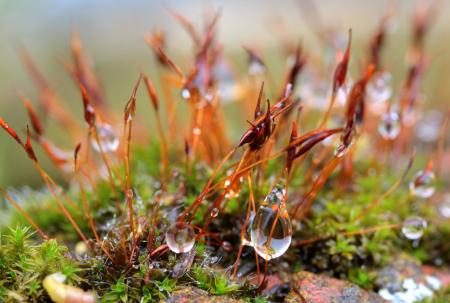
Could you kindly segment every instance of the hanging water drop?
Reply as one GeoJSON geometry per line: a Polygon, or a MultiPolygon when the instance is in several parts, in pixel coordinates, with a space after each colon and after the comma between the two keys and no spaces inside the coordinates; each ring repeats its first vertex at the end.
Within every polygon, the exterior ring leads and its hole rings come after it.
{"type": "Polygon", "coordinates": [[[263,258],[267,260],[279,257],[285,253],[289,247],[292,239],[292,228],[289,216],[284,206],[285,193],[276,187],[266,198],[263,204],[258,210],[253,221],[251,229],[251,242],[256,252],[263,258]]]}
{"type": "Polygon", "coordinates": [[[432,196],[434,194],[435,190],[435,175],[432,171],[428,170],[424,170],[426,171],[420,171],[415,175],[414,180],[410,182],[409,187],[412,194],[418,197],[423,198],[428,198],[432,196]]]}
{"type": "Polygon", "coordinates": [[[96,130],[98,138],[98,142],[94,135],[91,140],[91,145],[94,150],[98,152],[102,151],[108,153],[115,152],[119,145],[119,138],[114,130],[111,125],[104,123],[96,126],[96,130]]]}
{"type": "Polygon", "coordinates": [[[401,231],[405,237],[411,240],[416,240],[421,238],[427,226],[427,223],[423,218],[419,217],[408,217],[403,223],[401,231]]]}
{"type": "Polygon", "coordinates": [[[213,208],[211,211],[210,216],[213,218],[217,217],[219,213],[219,209],[217,208],[213,208]]]}
{"type": "Polygon", "coordinates": [[[378,127],[378,131],[382,137],[386,140],[393,140],[399,135],[401,128],[401,124],[399,115],[395,112],[391,111],[384,113],[381,119],[380,123],[378,127]]]}
{"type": "Polygon", "coordinates": [[[195,232],[193,228],[189,224],[182,222],[176,222],[167,230],[165,235],[166,243],[171,251],[175,253],[185,253],[190,251],[193,247],[195,243],[195,232]]]}

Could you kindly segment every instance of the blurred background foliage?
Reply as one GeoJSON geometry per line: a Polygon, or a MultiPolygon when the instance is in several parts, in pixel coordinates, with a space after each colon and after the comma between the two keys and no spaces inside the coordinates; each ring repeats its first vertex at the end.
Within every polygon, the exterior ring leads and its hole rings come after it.
{"type": "MultiPolygon", "coordinates": [[[[102,82],[109,103],[118,110],[123,109],[140,69],[154,77],[156,73],[153,57],[144,40],[144,36],[156,27],[167,32],[169,52],[184,69],[188,68],[188,60],[191,56],[191,42],[188,36],[167,11],[167,7],[175,9],[201,26],[204,10],[221,8],[222,14],[219,25],[219,36],[227,54],[237,63],[245,63],[246,57],[241,45],[250,45],[263,53],[274,79],[278,80],[287,60],[280,48],[280,40],[285,39],[302,42],[307,52],[314,54],[318,42],[306,19],[311,13],[296,0],[273,1],[261,0],[168,0],[162,1],[110,0],[66,0],[52,1],[0,0],[0,113],[14,128],[23,130],[27,122],[26,114],[16,93],[19,89],[36,103],[37,94],[17,54],[18,46],[25,46],[59,95],[73,112],[81,118],[80,94],[62,65],[65,60],[69,60],[70,34],[75,30],[79,33],[86,51],[95,63],[95,69],[102,82]]],[[[390,0],[381,1],[357,0],[322,0],[314,2],[324,23],[346,34],[349,27],[353,29],[355,47],[352,56],[352,71],[355,76],[369,39],[390,0]]],[[[427,50],[433,60],[424,80],[424,91],[427,95],[426,108],[447,109],[450,98],[450,17],[450,4],[445,1],[427,39],[427,50]]],[[[383,53],[383,66],[394,75],[394,85],[399,86],[405,73],[405,54],[409,45],[410,19],[416,1],[399,0],[393,30],[388,37],[386,48],[383,53]]],[[[37,188],[42,182],[21,150],[3,133],[0,137],[0,185],[5,186],[18,186],[26,184],[37,188]]],[[[50,120],[45,124],[51,136],[56,142],[64,144],[66,136],[50,120]]],[[[234,119],[229,119],[230,135],[238,136],[246,118],[233,115],[234,119]]],[[[140,119],[144,121],[154,118],[147,106],[140,113],[140,119]]],[[[236,112],[236,108],[231,104],[224,107],[227,113],[236,112]]],[[[41,156],[44,166],[54,173],[52,166],[41,156]]]]}

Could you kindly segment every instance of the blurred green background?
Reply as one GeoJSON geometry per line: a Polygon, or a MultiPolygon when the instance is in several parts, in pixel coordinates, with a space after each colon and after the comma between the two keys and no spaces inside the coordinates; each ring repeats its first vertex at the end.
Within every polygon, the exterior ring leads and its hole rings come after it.
{"type": "MultiPolygon", "coordinates": [[[[307,52],[314,53],[317,40],[303,18],[311,12],[303,11],[297,0],[275,1],[251,0],[190,0],[140,1],[120,0],[116,1],[102,0],[65,0],[15,1],[0,0],[0,115],[21,131],[27,123],[25,111],[15,93],[18,88],[35,102],[37,94],[17,55],[17,45],[25,45],[41,69],[70,109],[81,118],[81,106],[79,94],[60,62],[69,59],[70,36],[73,30],[77,30],[82,38],[84,47],[95,63],[95,70],[102,81],[107,98],[113,107],[121,109],[129,96],[131,88],[141,68],[151,75],[154,70],[153,58],[143,39],[146,34],[156,27],[167,32],[169,53],[182,61],[189,56],[191,44],[186,33],[167,12],[165,6],[175,9],[194,21],[195,25],[202,25],[203,10],[221,8],[222,14],[219,25],[219,36],[226,52],[239,60],[246,60],[241,45],[251,45],[261,50],[275,71],[282,69],[285,59],[277,46],[281,38],[275,27],[282,24],[284,37],[303,42],[307,52]]],[[[324,23],[334,26],[345,34],[349,27],[353,29],[355,45],[352,59],[355,64],[362,59],[362,52],[366,50],[368,41],[389,1],[347,0],[322,0],[314,1],[324,23]]],[[[443,5],[427,39],[427,49],[433,60],[425,79],[424,90],[427,94],[427,106],[444,109],[450,103],[450,4],[443,0],[443,5]]],[[[399,1],[393,32],[389,35],[383,57],[384,66],[393,73],[398,84],[405,73],[404,59],[409,40],[410,18],[416,1],[399,1]]],[[[0,183],[2,187],[28,184],[34,188],[42,183],[21,150],[2,132],[0,138],[0,183]]],[[[46,125],[52,137],[63,144],[65,136],[49,121],[46,125]]],[[[232,128],[239,128],[243,121],[231,121],[232,128]]],[[[52,171],[52,165],[44,161],[45,167],[52,171]]],[[[185,59],[181,67],[187,68],[185,59]]],[[[226,111],[234,111],[230,106],[226,111]]]]}

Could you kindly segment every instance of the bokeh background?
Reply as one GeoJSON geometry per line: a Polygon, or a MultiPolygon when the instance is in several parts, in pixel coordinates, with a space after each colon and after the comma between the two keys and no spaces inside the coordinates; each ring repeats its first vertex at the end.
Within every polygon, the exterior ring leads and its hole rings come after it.
{"type": "MultiPolygon", "coordinates": [[[[102,82],[108,100],[114,108],[121,109],[129,96],[131,88],[141,68],[151,75],[154,68],[153,56],[144,41],[144,36],[156,27],[166,31],[168,39],[168,48],[171,55],[182,61],[190,56],[191,43],[186,33],[167,11],[167,7],[177,10],[200,26],[205,9],[221,9],[222,15],[219,25],[219,36],[228,54],[239,62],[246,62],[242,45],[250,45],[262,51],[269,64],[276,71],[283,60],[279,46],[280,39],[290,39],[303,42],[307,52],[314,52],[318,41],[307,21],[312,12],[295,0],[272,1],[264,0],[167,0],[163,1],[101,0],[44,0],[36,1],[14,0],[0,0],[0,113],[14,128],[22,130],[27,120],[25,112],[15,91],[19,89],[35,101],[37,94],[17,54],[18,45],[25,46],[50,82],[71,110],[81,117],[81,106],[79,94],[70,77],[64,70],[61,61],[69,59],[70,35],[75,29],[81,37],[84,47],[95,63],[95,69],[102,82]]],[[[340,30],[346,34],[349,27],[353,29],[355,46],[352,61],[357,62],[366,48],[369,39],[390,0],[383,1],[355,0],[313,0],[323,23],[340,30]]],[[[424,82],[424,90],[428,97],[427,106],[444,110],[450,102],[450,3],[444,0],[427,40],[427,49],[433,60],[424,82]]],[[[398,84],[405,72],[404,60],[410,35],[410,19],[416,1],[405,0],[398,3],[395,21],[383,54],[384,66],[392,72],[398,84]]],[[[0,183],[2,187],[28,185],[40,187],[40,180],[23,153],[5,134],[0,133],[0,183]]],[[[55,140],[64,144],[65,136],[50,121],[46,126],[55,140]]],[[[238,129],[243,121],[231,121],[231,130],[238,129]]],[[[52,166],[44,160],[44,166],[52,172],[52,166]]],[[[225,111],[230,112],[235,110],[231,106],[225,111]]]]}

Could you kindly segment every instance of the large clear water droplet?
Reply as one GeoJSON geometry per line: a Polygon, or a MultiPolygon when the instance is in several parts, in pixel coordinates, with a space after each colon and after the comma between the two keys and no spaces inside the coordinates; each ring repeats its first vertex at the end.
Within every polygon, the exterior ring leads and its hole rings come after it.
{"type": "Polygon", "coordinates": [[[105,123],[97,125],[96,130],[99,142],[98,143],[94,135],[91,141],[91,145],[94,150],[98,152],[102,151],[108,153],[116,151],[119,145],[119,139],[114,129],[108,124],[105,123]]]}
{"type": "Polygon", "coordinates": [[[419,217],[408,217],[403,223],[402,228],[402,232],[405,237],[411,240],[416,240],[421,238],[427,226],[427,223],[423,218],[419,217]]]}
{"type": "Polygon", "coordinates": [[[263,258],[267,260],[279,257],[285,253],[289,247],[292,239],[292,225],[288,214],[284,206],[285,192],[279,188],[276,187],[266,198],[263,204],[258,210],[253,221],[251,229],[251,242],[256,252],[263,258]]]}
{"type": "Polygon", "coordinates": [[[399,115],[396,112],[390,111],[388,112],[387,112],[382,115],[380,123],[378,127],[378,131],[382,137],[386,140],[393,140],[399,135],[401,128],[401,124],[399,115]]]}
{"type": "Polygon", "coordinates": [[[426,170],[424,171],[420,171],[415,175],[414,179],[410,182],[409,187],[412,194],[418,197],[423,198],[428,198],[432,196],[434,194],[435,190],[435,175],[432,171],[426,170]]]}
{"type": "Polygon", "coordinates": [[[261,257],[267,260],[279,257],[286,252],[290,245],[292,237],[292,226],[287,211],[284,209],[277,210],[272,207],[261,206],[257,212],[254,219],[251,230],[251,240],[254,248],[261,257]]]}
{"type": "Polygon", "coordinates": [[[166,242],[170,250],[175,253],[185,253],[190,251],[193,247],[195,243],[195,232],[193,228],[189,224],[182,222],[177,222],[170,226],[165,235],[166,242]]]}

